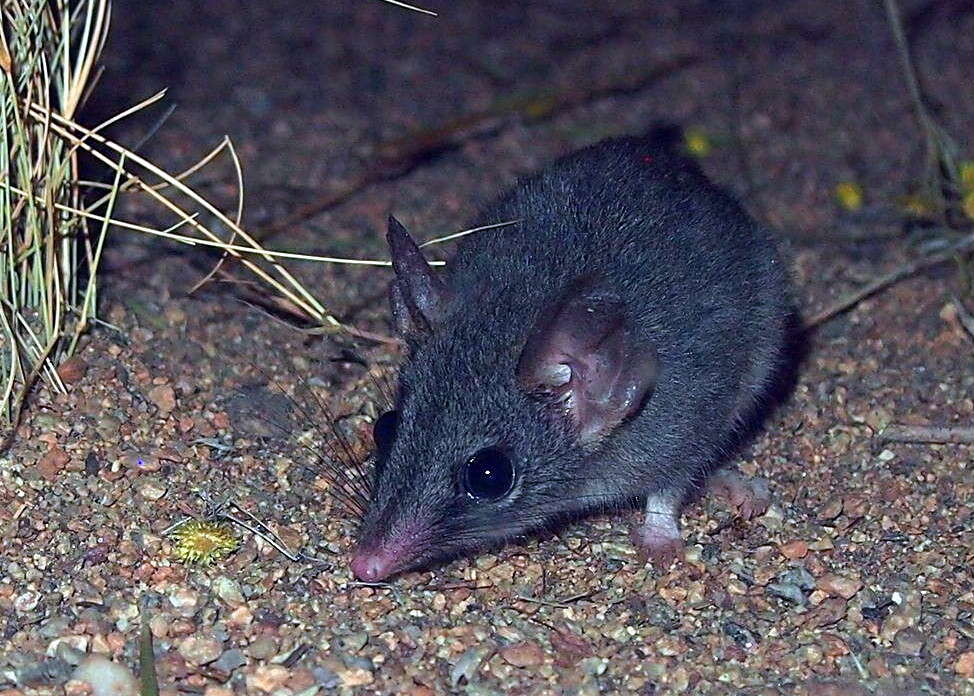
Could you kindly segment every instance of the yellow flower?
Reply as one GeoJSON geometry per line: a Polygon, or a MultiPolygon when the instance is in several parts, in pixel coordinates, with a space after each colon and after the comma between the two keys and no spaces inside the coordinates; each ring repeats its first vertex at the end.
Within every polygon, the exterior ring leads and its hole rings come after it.
{"type": "Polygon", "coordinates": [[[862,189],[856,182],[846,181],[836,185],[835,190],[835,196],[840,206],[846,210],[851,211],[855,211],[861,208],[863,201],[863,193],[862,189]]]}
{"type": "Polygon", "coordinates": [[[712,144],[710,139],[706,132],[701,128],[690,128],[686,130],[684,137],[686,150],[692,155],[696,157],[706,157],[712,150],[712,144]]]}
{"type": "Polygon", "coordinates": [[[964,197],[962,201],[962,207],[966,215],[972,220],[974,220],[974,188],[972,188],[964,197]]]}
{"type": "Polygon", "coordinates": [[[224,557],[236,550],[240,542],[234,535],[231,526],[225,523],[221,523],[192,520],[180,526],[172,532],[171,536],[175,543],[173,550],[175,556],[185,562],[194,562],[203,565],[208,565],[214,561],[224,557]]]}
{"type": "Polygon", "coordinates": [[[961,186],[964,191],[969,193],[974,191],[974,160],[968,160],[961,163],[959,169],[961,186]]]}

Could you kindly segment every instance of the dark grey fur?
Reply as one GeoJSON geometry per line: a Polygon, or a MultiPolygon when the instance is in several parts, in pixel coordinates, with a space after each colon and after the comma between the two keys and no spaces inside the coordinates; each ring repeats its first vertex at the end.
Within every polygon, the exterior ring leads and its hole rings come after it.
{"type": "MultiPolygon", "coordinates": [[[[713,186],[696,166],[658,138],[622,138],[603,142],[565,157],[537,175],[525,179],[475,221],[478,226],[518,219],[518,224],[466,236],[443,277],[447,291],[429,330],[411,335],[411,355],[401,374],[399,431],[386,458],[378,467],[373,498],[361,532],[360,547],[374,547],[407,522],[427,531],[396,570],[422,566],[440,558],[471,552],[594,510],[630,505],[650,494],[681,498],[729,453],[744,424],[750,422],[782,364],[791,307],[785,265],[770,235],[750,218],[730,196],[713,186]],[[654,345],[660,363],[654,391],[638,412],[598,441],[580,446],[572,430],[545,401],[523,391],[516,370],[529,334],[552,314],[569,286],[585,277],[623,302],[637,339],[654,345]],[[458,486],[459,467],[478,449],[499,444],[514,454],[518,475],[513,494],[494,504],[465,497],[458,486]]],[[[417,309],[402,302],[411,291],[400,275],[393,292],[397,322],[417,309]]]]}

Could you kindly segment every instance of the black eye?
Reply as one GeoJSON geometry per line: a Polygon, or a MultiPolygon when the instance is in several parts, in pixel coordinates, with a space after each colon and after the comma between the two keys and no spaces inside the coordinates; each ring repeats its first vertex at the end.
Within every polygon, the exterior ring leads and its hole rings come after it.
{"type": "Polygon", "coordinates": [[[393,410],[382,414],[373,424],[373,435],[377,458],[384,458],[388,453],[395,438],[399,419],[398,412],[393,410]]]}
{"type": "Polygon", "coordinates": [[[492,448],[488,448],[479,451],[466,462],[463,474],[463,482],[466,493],[475,499],[492,500],[497,500],[508,494],[513,487],[515,476],[514,467],[509,457],[502,451],[492,448]]]}

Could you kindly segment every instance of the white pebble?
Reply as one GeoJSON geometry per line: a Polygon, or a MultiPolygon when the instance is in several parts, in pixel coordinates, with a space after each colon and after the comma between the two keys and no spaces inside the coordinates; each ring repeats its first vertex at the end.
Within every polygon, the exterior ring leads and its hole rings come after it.
{"type": "Polygon", "coordinates": [[[91,654],[75,670],[72,679],[88,683],[91,687],[94,696],[138,696],[138,686],[134,676],[127,668],[114,662],[99,654],[91,654]]]}

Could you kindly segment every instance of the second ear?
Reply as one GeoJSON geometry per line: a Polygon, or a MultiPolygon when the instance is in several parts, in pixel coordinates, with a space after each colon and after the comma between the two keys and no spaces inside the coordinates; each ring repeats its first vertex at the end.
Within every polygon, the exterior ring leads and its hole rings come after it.
{"type": "Polygon", "coordinates": [[[428,333],[444,317],[447,300],[447,290],[442,280],[438,277],[405,227],[391,215],[388,221],[387,241],[389,245],[394,272],[396,277],[390,289],[390,302],[397,331],[404,335],[428,333]]]}

